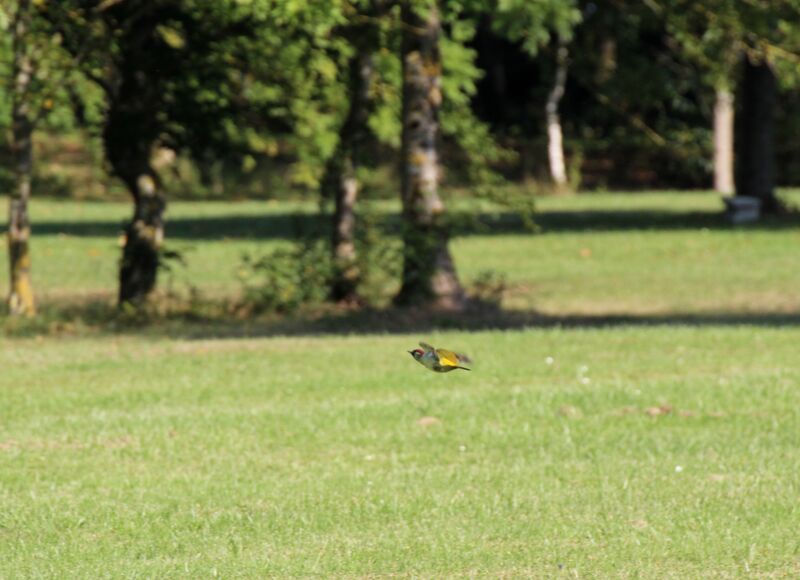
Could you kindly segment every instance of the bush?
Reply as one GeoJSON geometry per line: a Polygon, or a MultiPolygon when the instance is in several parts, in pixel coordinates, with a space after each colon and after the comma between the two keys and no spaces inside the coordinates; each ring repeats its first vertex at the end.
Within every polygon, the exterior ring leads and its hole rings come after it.
{"type": "Polygon", "coordinates": [[[384,227],[381,223],[382,215],[370,211],[370,204],[363,204],[359,213],[356,237],[356,244],[358,265],[361,275],[358,290],[359,295],[367,304],[382,305],[389,300],[390,296],[398,290],[403,262],[402,243],[398,238],[387,235],[384,227]]]}
{"type": "MultiPolygon", "coordinates": [[[[296,239],[290,247],[281,248],[259,257],[244,254],[238,275],[244,288],[243,297],[244,307],[252,311],[286,313],[294,311],[303,306],[319,305],[328,300],[334,272],[334,265],[327,233],[324,228],[310,235],[305,234],[296,239]]],[[[369,204],[361,204],[356,232],[357,265],[360,276],[357,292],[362,304],[381,305],[388,301],[388,297],[397,290],[402,267],[402,247],[400,240],[386,235],[382,214],[370,211],[369,204]]]]}
{"type": "Polygon", "coordinates": [[[328,245],[321,240],[301,239],[290,247],[277,249],[263,256],[256,258],[249,254],[243,255],[242,264],[239,270],[239,278],[244,287],[244,303],[256,312],[266,311],[284,313],[292,312],[304,305],[320,304],[326,300],[332,272],[332,262],[328,245]]]}
{"type": "Polygon", "coordinates": [[[502,302],[503,297],[508,287],[507,279],[505,274],[492,270],[481,271],[469,288],[469,292],[472,299],[484,304],[492,306],[500,307],[502,302]]]}

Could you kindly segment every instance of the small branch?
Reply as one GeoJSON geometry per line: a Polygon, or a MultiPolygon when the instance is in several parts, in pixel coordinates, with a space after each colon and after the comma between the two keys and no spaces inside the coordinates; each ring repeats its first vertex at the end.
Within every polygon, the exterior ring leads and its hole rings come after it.
{"type": "Polygon", "coordinates": [[[632,115],[616,104],[607,96],[599,92],[595,94],[598,101],[602,104],[608,107],[627,118],[633,126],[641,130],[646,135],[656,144],[660,146],[665,146],[668,140],[665,138],[647,124],[637,115],[632,115]]]}

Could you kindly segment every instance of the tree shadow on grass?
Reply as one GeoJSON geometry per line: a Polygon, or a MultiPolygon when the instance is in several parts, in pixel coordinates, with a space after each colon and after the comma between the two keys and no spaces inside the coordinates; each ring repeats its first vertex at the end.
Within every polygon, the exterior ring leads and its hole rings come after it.
{"type": "MultiPolygon", "coordinates": [[[[605,232],[647,230],[698,230],[702,229],[727,230],[731,229],[768,230],[800,228],[800,214],[794,213],[782,216],[765,218],[759,223],[743,226],[731,226],[721,212],[677,212],[654,210],[587,210],[583,211],[544,211],[533,216],[540,233],[551,234],[582,232],[605,232]]],[[[327,235],[328,222],[325,218],[316,214],[295,212],[284,214],[240,215],[168,218],[166,232],[168,240],[183,240],[206,241],[228,239],[270,240],[327,235]]],[[[482,213],[477,215],[456,211],[451,214],[454,236],[532,234],[523,217],[513,212],[482,213]]],[[[116,237],[122,230],[122,223],[111,220],[85,222],[47,221],[34,224],[34,235],[39,236],[65,235],[79,237],[116,237]]],[[[400,226],[399,217],[395,212],[378,215],[377,223],[387,234],[398,233],[400,226]]]]}
{"type": "Polygon", "coordinates": [[[328,314],[320,316],[286,318],[282,320],[262,321],[256,320],[236,323],[218,324],[208,321],[186,326],[165,326],[166,335],[174,338],[189,339],[335,335],[425,334],[436,331],[516,331],[530,329],[593,329],[629,327],[687,326],[691,327],[718,326],[789,327],[800,325],[800,313],[680,313],[660,315],[548,315],[533,311],[508,311],[481,309],[466,313],[453,313],[421,310],[409,311],[393,310],[367,310],[350,313],[328,314]]]}
{"type": "MultiPolygon", "coordinates": [[[[537,212],[533,217],[539,232],[546,234],[589,232],[617,232],[651,230],[657,231],[708,230],[735,230],[762,231],[800,228],[800,213],[792,212],[778,216],[765,216],[757,223],[732,226],[724,213],[709,211],[675,211],[634,209],[630,210],[558,210],[537,212]]],[[[480,214],[475,220],[465,213],[454,215],[454,229],[456,235],[525,233],[529,231],[521,215],[508,212],[480,214]]]]}
{"type": "MultiPolygon", "coordinates": [[[[210,216],[206,217],[184,217],[170,218],[167,214],[166,229],[167,240],[187,240],[206,241],[228,239],[250,239],[254,240],[291,239],[314,232],[322,232],[323,222],[317,214],[297,213],[283,214],[210,216]]],[[[39,236],[64,235],[78,237],[116,237],[124,230],[124,223],[112,220],[98,221],[48,221],[36,223],[34,227],[34,235],[39,236]]]]}
{"type": "Polygon", "coordinates": [[[421,309],[346,309],[332,306],[293,315],[246,316],[231,314],[230,308],[219,305],[199,310],[180,307],[165,311],[134,314],[120,312],[109,300],[94,300],[81,303],[44,305],[40,317],[32,320],[0,319],[0,331],[11,337],[50,335],[137,335],[170,338],[178,340],[227,339],[292,336],[297,337],[398,334],[424,335],[436,331],[519,331],[529,329],[594,329],[632,327],[709,327],[742,326],[775,328],[800,326],[800,312],[718,312],[651,314],[574,314],[552,315],[530,310],[504,310],[486,305],[478,305],[462,313],[421,309]]]}

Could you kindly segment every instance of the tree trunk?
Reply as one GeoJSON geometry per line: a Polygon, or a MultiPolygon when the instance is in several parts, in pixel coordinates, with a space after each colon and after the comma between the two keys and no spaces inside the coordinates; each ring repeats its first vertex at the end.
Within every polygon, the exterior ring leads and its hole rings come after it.
{"type": "Polygon", "coordinates": [[[714,110],[714,187],[717,192],[727,195],[734,193],[734,96],[726,87],[721,87],[716,90],[716,98],[714,110]]]}
{"type": "Polygon", "coordinates": [[[440,23],[436,4],[431,2],[423,18],[412,9],[411,2],[405,1],[401,7],[403,84],[402,105],[402,184],[404,261],[402,287],[395,299],[397,305],[424,305],[443,308],[462,308],[465,303],[465,296],[456,274],[455,266],[448,247],[449,238],[444,218],[445,206],[438,194],[439,171],[437,153],[437,142],[439,127],[438,116],[442,98],[441,87],[441,67],[439,47],[440,23]]]}
{"type": "Polygon", "coordinates": [[[141,170],[122,177],[134,197],[134,216],[125,231],[125,240],[119,276],[119,304],[141,304],[156,286],[160,252],[164,237],[164,223],[163,216],[166,205],[165,198],[161,190],[158,178],[148,164],[140,164],[141,170]]]}
{"type": "Polygon", "coordinates": [[[153,151],[158,140],[157,125],[153,112],[158,105],[153,95],[153,87],[143,81],[134,69],[124,69],[130,74],[119,83],[119,88],[109,94],[109,104],[103,129],[103,141],[105,156],[114,174],[121,179],[132,196],[134,205],[132,218],[125,228],[123,252],[119,268],[118,304],[122,306],[127,304],[137,306],[143,303],[156,286],[161,249],[164,238],[164,216],[166,201],[157,172],[153,165],[153,151]]]}
{"type": "Polygon", "coordinates": [[[568,68],[568,50],[562,38],[559,38],[556,56],[556,72],[554,82],[546,103],[546,115],[548,138],[548,155],[551,178],[558,189],[563,190],[567,185],[563,146],[563,135],[559,112],[559,104],[564,94],[568,68]]]}
{"type": "Polygon", "coordinates": [[[776,213],[782,208],[774,192],[775,183],[774,118],[777,95],[776,79],[773,71],[768,62],[752,62],[745,56],[742,84],[742,100],[740,131],[737,141],[739,149],[737,155],[737,174],[736,195],[758,197],[762,203],[762,211],[766,213],[776,213]]]}
{"type": "Polygon", "coordinates": [[[357,54],[350,60],[349,99],[350,106],[347,117],[341,128],[339,144],[327,167],[325,196],[334,199],[335,208],[333,216],[332,249],[334,264],[334,275],[331,283],[330,296],[333,301],[354,303],[359,301],[357,290],[360,277],[355,244],[355,205],[358,197],[359,187],[356,172],[363,155],[363,146],[367,135],[370,110],[369,91],[373,68],[371,54],[365,49],[357,48],[357,54]]]}
{"type": "Polygon", "coordinates": [[[30,224],[28,213],[28,203],[31,191],[33,122],[30,104],[30,84],[32,79],[33,67],[26,40],[30,18],[30,0],[19,0],[13,26],[13,77],[14,81],[12,111],[12,142],[11,146],[14,162],[15,184],[10,197],[9,210],[8,239],[10,275],[10,290],[8,300],[9,311],[13,315],[34,315],[36,310],[30,273],[31,261],[29,244],[30,224]]]}

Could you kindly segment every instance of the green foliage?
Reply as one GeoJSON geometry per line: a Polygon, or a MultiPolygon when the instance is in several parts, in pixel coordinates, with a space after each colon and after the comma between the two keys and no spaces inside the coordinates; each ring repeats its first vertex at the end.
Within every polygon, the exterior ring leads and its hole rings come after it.
{"type": "MultiPolygon", "coordinates": [[[[26,96],[32,120],[38,128],[66,132],[81,126],[87,126],[98,122],[101,116],[102,96],[95,86],[88,82],[78,69],[83,55],[72,55],[65,49],[63,36],[54,31],[40,15],[44,3],[34,1],[30,26],[25,38],[33,67],[31,82],[26,96]]],[[[0,85],[0,127],[10,127],[13,82],[12,75],[12,23],[18,2],[10,0],[0,0],[0,78],[5,80],[0,85]]],[[[7,138],[4,131],[2,139],[7,138]]]]}
{"type": "Polygon", "coordinates": [[[737,64],[743,54],[754,60],[767,59],[779,70],[778,79],[786,87],[796,86],[800,79],[797,66],[800,61],[800,4],[797,0],[779,0],[772,2],[741,2],[734,0],[716,0],[700,3],[683,0],[673,0],[662,5],[659,10],[660,16],[666,17],[670,32],[688,58],[700,65],[714,87],[730,85],[737,64]]]}
{"type": "MultiPolygon", "coordinates": [[[[244,253],[237,275],[244,289],[243,305],[257,312],[293,312],[302,307],[318,305],[327,301],[334,265],[329,243],[310,232],[290,240],[289,246],[281,246],[257,257],[252,253],[244,253]]],[[[397,286],[402,267],[402,248],[398,240],[386,233],[385,214],[372,210],[369,203],[362,203],[358,216],[358,227],[356,233],[357,264],[359,273],[358,296],[370,305],[384,305],[397,286]]]]}
{"type": "Polygon", "coordinates": [[[499,307],[502,305],[503,298],[508,288],[508,281],[506,275],[495,270],[486,270],[479,273],[470,286],[469,291],[471,298],[483,304],[499,307]]]}
{"type": "Polygon", "coordinates": [[[262,312],[290,313],[303,306],[311,306],[324,302],[327,297],[330,279],[333,272],[333,265],[329,249],[325,243],[310,237],[293,243],[289,248],[278,248],[258,258],[244,253],[239,271],[239,278],[244,288],[243,297],[244,306],[257,313],[262,312]]]}
{"type": "MultiPolygon", "coordinates": [[[[337,133],[347,109],[344,71],[354,48],[353,29],[367,18],[378,34],[374,41],[377,76],[371,92],[376,104],[369,125],[379,145],[367,166],[389,165],[400,147],[400,115],[399,6],[384,2],[379,13],[368,15],[376,4],[369,0],[257,0],[114,2],[99,0],[62,0],[37,3],[34,35],[41,59],[34,97],[46,128],[67,131],[83,127],[96,137],[102,130],[112,89],[124,69],[147,78],[153,94],[135,94],[145,113],[152,110],[153,124],[131,123],[129,140],[167,146],[202,167],[226,167],[226,175],[245,175],[254,168],[270,167],[281,187],[303,192],[315,190],[337,141],[337,133]],[[144,37],[148,46],[134,54],[130,47],[144,37]]],[[[550,49],[556,36],[570,42],[571,63],[563,118],[569,154],[574,143],[589,162],[608,153],[622,158],[655,151],[654,171],[677,176],[689,175],[696,184],[708,170],[710,95],[707,86],[730,82],[741,52],[772,61],[785,88],[797,85],[800,48],[797,0],[761,2],[662,0],[646,2],[531,0],[444,0],[439,3],[444,27],[442,41],[444,101],[441,113],[444,177],[450,184],[468,183],[477,190],[498,189],[497,167],[505,170],[515,162],[512,153],[497,144],[498,134],[527,144],[542,139],[541,106],[552,70],[550,49]],[[484,73],[476,66],[475,31],[478,22],[509,41],[534,64],[523,110],[508,106],[515,128],[489,126],[474,114],[477,89],[484,73]],[[616,51],[605,52],[606,40],[616,43],[616,51]]],[[[0,75],[8,77],[9,34],[0,38],[0,75]]],[[[0,26],[7,26],[14,1],[0,1],[0,26]]],[[[0,118],[8,120],[7,86],[0,86],[0,118]]],[[[423,11],[431,2],[420,0],[417,7],[423,11]]]]}
{"type": "Polygon", "coordinates": [[[674,174],[687,185],[699,185],[708,173],[711,146],[709,117],[713,101],[713,91],[708,91],[695,65],[675,45],[668,33],[668,20],[649,3],[624,5],[611,1],[597,1],[588,6],[569,46],[570,60],[568,89],[561,106],[565,134],[578,144],[585,159],[614,160],[619,168],[613,179],[629,179],[625,174],[653,172],[674,174]]]}
{"type": "Polygon", "coordinates": [[[321,178],[325,161],[336,147],[338,126],[346,110],[345,91],[339,73],[345,67],[350,47],[335,31],[347,23],[346,13],[353,3],[343,1],[298,0],[294,2],[253,2],[249,34],[235,39],[234,62],[243,72],[232,100],[242,99],[241,118],[228,124],[229,151],[255,157],[290,157],[292,162],[287,176],[291,184],[311,190],[316,188],[321,178]]]}
{"type": "Polygon", "coordinates": [[[375,209],[368,203],[361,202],[358,214],[358,227],[356,233],[356,246],[358,265],[360,276],[357,292],[368,304],[381,306],[386,304],[399,285],[403,262],[403,250],[401,242],[387,232],[385,215],[375,209]]]}
{"type": "Polygon", "coordinates": [[[571,38],[574,26],[581,21],[581,13],[577,5],[577,0],[499,0],[494,14],[493,23],[497,30],[511,40],[519,42],[525,51],[531,55],[537,54],[541,47],[549,42],[551,36],[556,35],[566,39],[571,38]]]}
{"type": "Polygon", "coordinates": [[[456,153],[450,163],[453,170],[445,174],[465,180],[474,187],[491,189],[503,181],[494,169],[498,163],[511,160],[513,154],[499,146],[492,135],[488,125],[480,121],[471,110],[471,102],[477,90],[476,84],[483,74],[475,65],[476,51],[466,45],[474,36],[475,29],[473,22],[456,20],[441,40],[441,47],[443,70],[442,85],[443,101],[441,113],[441,128],[444,139],[456,146],[456,153]],[[464,167],[462,171],[456,171],[456,167],[464,167]]]}
{"type": "MultiPolygon", "coordinates": [[[[441,131],[445,145],[442,158],[445,169],[445,179],[455,183],[466,181],[475,186],[495,185],[501,181],[493,168],[497,163],[510,160],[512,153],[498,146],[487,125],[479,120],[472,110],[471,103],[476,91],[476,84],[483,74],[475,65],[476,51],[469,46],[475,32],[475,17],[480,13],[476,7],[463,6],[457,2],[447,2],[442,5],[443,32],[440,42],[442,61],[442,88],[441,131]]],[[[370,129],[378,142],[395,152],[399,151],[401,134],[400,120],[402,67],[399,56],[400,42],[399,10],[396,8],[375,19],[379,38],[374,57],[375,77],[371,89],[374,106],[369,122],[370,129]]],[[[420,2],[417,9],[427,10],[427,2],[420,2]]]]}
{"type": "Polygon", "coordinates": [[[375,104],[368,123],[378,142],[398,152],[401,145],[401,91],[402,65],[398,55],[399,45],[399,39],[390,38],[383,41],[391,43],[377,51],[374,58],[375,76],[371,89],[371,94],[375,104]]]}
{"type": "Polygon", "coordinates": [[[688,59],[700,65],[711,86],[715,88],[730,88],[733,81],[734,69],[738,62],[743,49],[742,27],[744,23],[740,21],[733,2],[719,2],[714,11],[705,5],[701,6],[695,3],[673,2],[666,5],[665,12],[668,30],[688,59]]]}
{"type": "Polygon", "coordinates": [[[335,121],[342,105],[335,74],[343,59],[344,47],[330,31],[343,22],[343,4],[317,1],[277,2],[268,1],[207,3],[184,0],[177,2],[125,3],[106,6],[99,1],[68,0],[42,9],[50,25],[62,35],[72,56],[83,55],[81,71],[103,87],[111,103],[126,99],[138,104],[139,111],[130,103],[118,106],[137,118],[124,121],[123,136],[139,147],[165,146],[190,155],[199,165],[219,161],[253,166],[255,159],[282,156],[294,159],[289,178],[294,185],[313,186],[318,178],[319,168],[335,144],[335,121]]]}

